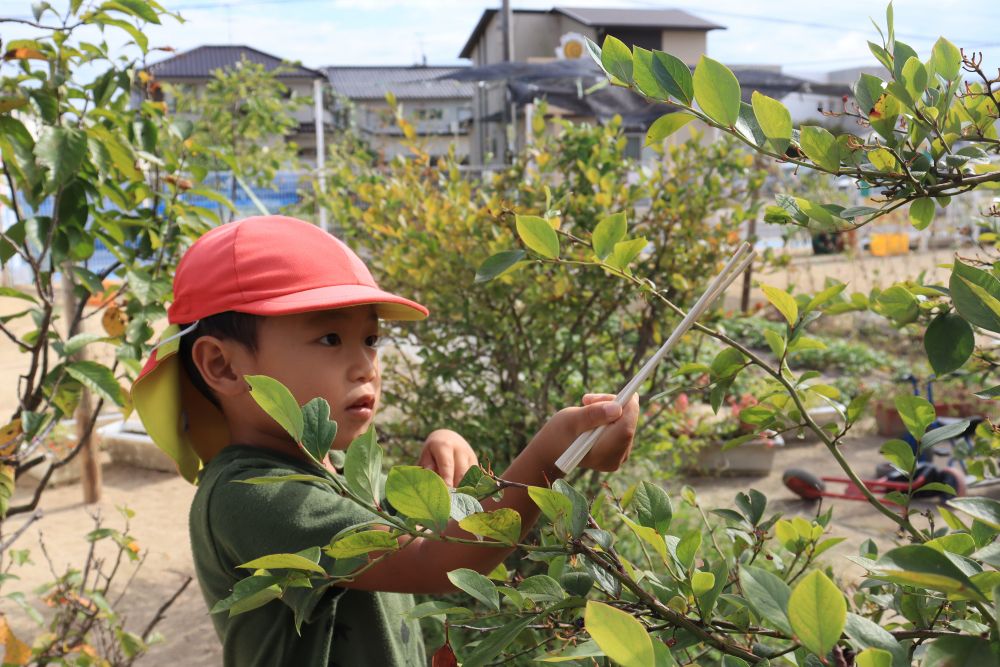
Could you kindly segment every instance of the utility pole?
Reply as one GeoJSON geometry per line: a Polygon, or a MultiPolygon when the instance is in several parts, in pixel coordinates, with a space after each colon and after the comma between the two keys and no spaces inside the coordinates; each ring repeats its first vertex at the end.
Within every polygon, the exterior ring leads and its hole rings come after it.
{"type": "Polygon", "coordinates": [[[325,231],[329,232],[329,227],[327,216],[326,204],[324,195],[326,190],[325,177],[325,141],[324,86],[320,78],[315,78],[313,90],[314,100],[314,122],[316,142],[316,169],[319,194],[317,195],[319,227],[325,231]]]}
{"type": "MultiPolygon", "coordinates": [[[[504,136],[504,154],[501,160],[506,163],[508,155],[513,152],[516,142],[514,126],[516,118],[516,110],[510,92],[509,84],[504,83],[504,98],[505,110],[504,117],[505,121],[504,136]]],[[[501,19],[501,27],[503,42],[503,62],[512,62],[514,57],[512,26],[512,12],[509,0],[502,0],[501,19]]]]}

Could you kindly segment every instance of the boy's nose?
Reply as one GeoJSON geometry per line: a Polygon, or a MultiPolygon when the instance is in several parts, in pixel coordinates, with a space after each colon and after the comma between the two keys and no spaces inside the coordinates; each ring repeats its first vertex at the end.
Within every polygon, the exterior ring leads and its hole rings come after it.
{"type": "Polygon", "coordinates": [[[351,374],[353,380],[367,382],[373,380],[377,376],[378,370],[378,359],[372,350],[363,350],[358,353],[352,365],[351,374]]]}

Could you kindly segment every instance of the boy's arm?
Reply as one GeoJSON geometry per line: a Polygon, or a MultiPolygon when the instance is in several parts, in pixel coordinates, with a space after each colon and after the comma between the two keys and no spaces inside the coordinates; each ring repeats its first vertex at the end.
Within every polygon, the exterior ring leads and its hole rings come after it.
{"type": "MultiPolygon", "coordinates": [[[[582,463],[581,467],[604,471],[617,470],[630,453],[638,415],[638,401],[635,397],[623,409],[611,401],[612,395],[591,395],[584,398],[585,406],[564,409],[551,418],[501,476],[505,480],[533,486],[548,486],[563,475],[554,462],[578,435],[601,425],[611,424],[582,463]]],[[[416,593],[442,593],[455,590],[447,577],[448,572],[458,568],[470,568],[487,574],[512,552],[513,548],[490,542],[485,545],[466,545],[417,538],[403,549],[387,557],[353,581],[339,584],[345,588],[416,593]]],[[[489,499],[482,503],[484,510],[511,508],[521,514],[522,538],[538,520],[539,510],[524,488],[507,487],[501,500],[489,499]]],[[[444,534],[469,539],[475,539],[451,520],[444,534]]]]}

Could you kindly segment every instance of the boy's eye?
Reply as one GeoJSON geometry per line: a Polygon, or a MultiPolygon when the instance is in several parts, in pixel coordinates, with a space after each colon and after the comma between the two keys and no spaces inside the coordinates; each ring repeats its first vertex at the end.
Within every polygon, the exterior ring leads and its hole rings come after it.
{"type": "Polygon", "coordinates": [[[365,344],[370,347],[379,347],[382,341],[382,337],[378,335],[369,335],[365,340],[365,344]]]}
{"type": "Polygon", "coordinates": [[[322,337],[320,341],[327,345],[334,346],[339,345],[341,342],[339,335],[334,333],[330,333],[322,337]]]}

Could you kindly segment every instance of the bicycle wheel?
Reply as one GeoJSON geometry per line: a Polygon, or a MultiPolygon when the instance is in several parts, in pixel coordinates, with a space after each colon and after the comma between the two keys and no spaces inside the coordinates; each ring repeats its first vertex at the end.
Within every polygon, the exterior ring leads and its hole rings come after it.
{"type": "MultiPolygon", "coordinates": [[[[965,496],[967,489],[965,473],[957,468],[948,467],[940,469],[937,481],[950,485],[950,486],[955,489],[957,497],[965,496]]],[[[946,499],[951,496],[942,493],[942,499],[946,499]]]]}
{"type": "Polygon", "coordinates": [[[815,500],[821,497],[825,489],[825,484],[816,476],[804,470],[798,469],[789,469],[784,472],[783,477],[783,484],[801,498],[808,500],[815,500]]]}

